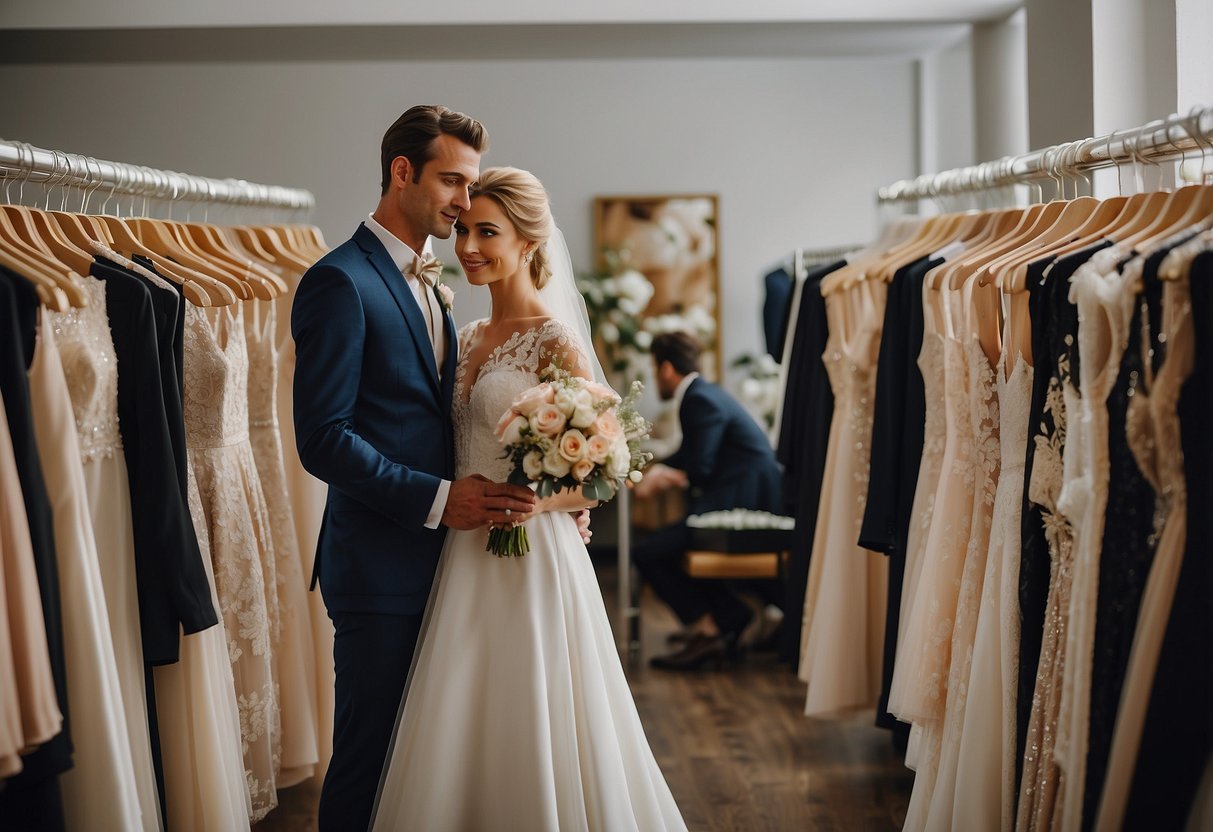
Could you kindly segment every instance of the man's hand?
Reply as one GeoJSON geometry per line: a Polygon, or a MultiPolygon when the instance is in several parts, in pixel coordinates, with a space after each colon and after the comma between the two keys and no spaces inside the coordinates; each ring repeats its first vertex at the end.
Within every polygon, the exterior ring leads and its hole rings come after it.
{"type": "Polygon", "coordinates": [[[468,530],[491,524],[504,525],[516,525],[530,518],[536,502],[535,494],[528,487],[503,483],[494,483],[482,475],[476,474],[452,482],[441,522],[449,528],[468,530]]]}
{"type": "Polygon", "coordinates": [[[676,487],[685,487],[688,483],[687,475],[683,471],[658,463],[649,467],[645,472],[640,482],[636,484],[633,492],[636,497],[643,499],[665,490],[676,487]]]}
{"type": "Polygon", "coordinates": [[[590,529],[590,513],[589,509],[582,509],[581,511],[573,514],[577,524],[578,530],[581,535],[584,544],[589,545],[593,533],[590,529]]]}

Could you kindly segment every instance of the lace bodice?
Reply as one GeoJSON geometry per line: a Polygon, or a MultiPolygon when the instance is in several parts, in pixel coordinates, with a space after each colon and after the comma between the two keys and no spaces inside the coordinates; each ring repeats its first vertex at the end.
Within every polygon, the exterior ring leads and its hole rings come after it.
{"type": "Polygon", "coordinates": [[[504,481],[511,470],[495,433],[496,424],[521,392],[539,383],[539,372],[555,360],[563,367],[571,371],[586,365],[584,349],[573,330],[558,320],[550,319],[537,326],[514,334],[492,350],[473,378],[469,379],[468,358],[486,320],[482,320],[466,325],[459,333],[460,354],[456,369],[452,415],[454,427],[456,474],[459,478],[478,473],[496,481],[504,481]]]}
{"type": "Polygon", "coordinates": [[[110,456],[122,447],[117,408],[117,360],[107,314],[105,282],[90,275],[78,279],[89,302],[87,306],[50,314],[72,402],[82,462],[87,463],[97,458],[110,456]]]}
{"type": "Polygon", "coordinates": [[[245,324],[248,359],[248,403],[249,425],[253,428],[276,427],[278,423],[276,390],[278,379],[278,352],[276,344],[276,307],[271,303],[262,305],[257,311],[261,317],[245,324]]]}
{"type": "Polygon", "coordinates": [[[248,439],[248,422],[249,395],[247,390],[249,365],[242,318],[238,309],[228,307],[217,310],[219,321],[217,326],[212,325],[204,311],[187,305],[184,344],[184,409],[187,443],[190,449],[217,448],[235,444],[248,439]]]}

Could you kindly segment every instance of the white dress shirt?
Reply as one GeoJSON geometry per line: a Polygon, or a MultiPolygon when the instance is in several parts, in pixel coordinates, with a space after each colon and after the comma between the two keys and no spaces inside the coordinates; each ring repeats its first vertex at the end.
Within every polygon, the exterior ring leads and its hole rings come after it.
{"type": "MultiPolygon", "coordinates": [[[[366,221],[366,226],[382,243],[393,263],[402,274],[419,306],[431,302],[425,286],[419,278],[404,271],[411,268],[418,254],[409,246],[380,224],[371,214],[366,221]]],[[[437,528],[444,512],[450,489],[450,480],[441,480],[433,503],[424,525],[431,529],[437,528]]],[[[432,241],[428,236],[420,256],[432,254],[432,241]]],[[[435,320],[439,327],[443,326],[444,317],[439,310],[434,312],[435,320]]],[[[445,332],[439,331],[436,337],[440,339],[445,338],[445,332]]],[[[439,344],[434,344],[436,359],[439,344]]]]}

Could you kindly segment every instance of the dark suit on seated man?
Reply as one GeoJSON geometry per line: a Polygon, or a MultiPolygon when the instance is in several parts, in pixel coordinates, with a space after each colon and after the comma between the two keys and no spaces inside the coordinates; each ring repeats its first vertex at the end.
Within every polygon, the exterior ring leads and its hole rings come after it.
{"type": "MultiPolygon", "coordinates": [[[[654,337],[651,349],[656,369],[656,383],[663,400],[676,400],[683,436],[679,449],[662,464],[652,466],[637,488],[638,497],[678,485],[687,485],[689,514],[739,508],[773,511],[778,509],[781,472],[770,443],[750,414],[726,391],[700,377],[697,371],[702,348],[689,334],[669,333],[654,337]]],[[[685,520],[659,530],[633,546],[634,563],[656,593],[693,631],[684,647],[672,655],[654,658],[653,665],[667,669],[692,669],[724,657],[754,613],[726,581],[690,578],[681,565],[691,535],[685,520]]]]}

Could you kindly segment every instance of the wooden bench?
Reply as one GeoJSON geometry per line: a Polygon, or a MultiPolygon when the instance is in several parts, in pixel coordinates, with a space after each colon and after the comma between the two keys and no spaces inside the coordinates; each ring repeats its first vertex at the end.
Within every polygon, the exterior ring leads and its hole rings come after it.
{"type": "Polygon", "coordinates": [[[684,556],[684,569],[690,576],[698,578],[745,579],[776,578],[780,576],[784,552],[767,552],[736,554],[717,551],[701,550],[688,550],[684,556]]]}

